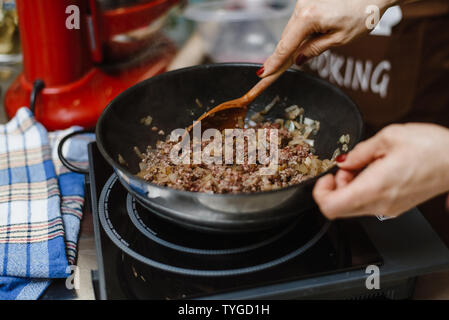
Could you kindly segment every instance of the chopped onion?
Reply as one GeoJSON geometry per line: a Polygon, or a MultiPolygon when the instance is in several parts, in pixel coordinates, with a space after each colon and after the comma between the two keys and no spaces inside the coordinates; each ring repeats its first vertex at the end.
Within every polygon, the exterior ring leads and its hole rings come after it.
{"type": "Polygon", "coordinates": [[[250,126],[255,126],[258,124],[252,120],[249,120],[248,123],[250,126]]]}
{"type": "Polygon", "coordinates": [[[311,126],[315,124],[315,120],[311,119],[306,117],[305,119],[304,117],[304,124],[308,126],[311,126]]]}
{"type": "Polygon", "coordinates": [[[302,164],[300,166],[299,164],[298,170],[303,174],[307,174],[309,171],[306,165],[302,164]]]}
{"type": "Polygon", "coordinates": [[[312,132],[313,130],[313,128],[311,127],[306,127],[304,131],[304,134],[303,135],[306,140],[312,132]]]}
{"type": "Polygon", "coordinates": [[[334,152],[332,157],[331,160],[334,161],[341,153],[340,149],[338,147],[334,152]]]}
{"type": "Polygon", "coordinates": [[[264,110],[260,111],[261,112],[259,113],[264,115],[268,113],[275,105],[280,99],[279,96],[277,96],[272,100],[271,104],[270,102],[267,106],[265,106],[264,110]]]}
{"type": "Polygon", "coordinates": [[[310,166],[312,163],[312,161],[310,157],[308,157],[304,160],[304,164],[307,166],[310,166]]]}
{"type": "Polygon", "coordinates": [[[303,125],[296,121],[292,121],[297,129],[300,130],[303,128],[303,125]]]}
{"type": "Polygon", "coordinates": [[[153,118],[149,115],[140,119],[140,123],[145,125],[146,126],[150,126],[152,122],[153,118]]]}
{"type": "Polygon", "coordinates": [[[282,126],[284,125],[284,119],[275,119],[274,123],[279,124],[282,126]]]}
{"type": "Polygon", "coordinates": [[[137,146],[134,146],[133,149],[134,151],[140,159],[144,159],[145,157],[141,152],[137,146]]]}
{"type": "Polygon", "coordinates": [[[255,121],[253,122],[259,123],[263,121],[264,121],[264,117],[258,112],[254,114],[250,117],[250,120],[255,121]]]}
{"type": "Polygon", "coordinates": [[[314,140],[310,139],[304,139],[304,141],[310,145],[312,148],[314,145],[314,140]]]}
{"type": "Polygon", "coordinates": [[[127,164],[125,160],[121,154],[118,154],[118,160],[121,165],[126,165],[127,167],[127,164]]]}
{"type": "Polygon", "coordinates": [[[339,143],[344,144],[349,144],[350,140],[350,138],[349,134],[345,134],[347,135],[342,135],[339,139],[339,143]]]}
{"type": "Polygon", "coordinates": [[[139,164],[139,168],[141,171],[146,169],[147,168],[147,164],[144,162],[140,162],[139,164]]]}
{"type": "Polygon", "coordinates": [[[314,124],[314,128],[312,132],[314,135],[318,134],[318,133],[320,129],[320,122],[315,120],[314,124]]]}
{"type": "Polygon", "coordinates": [[[170,173],[168,176],[169,179],[172,183],[176,183],[177,177],[177,175],[173,173],[170,173]]]}
{"type": "Polygon", "coordinates": [[[295,130],[295,126],[293,122],[294,121],[288,120],[286,121],[284,126],[286,127],[289,132],[293,132],[295,130]]]}
{"type": "Polygon", "coordinates": [[[303,144],[304,140],[302,137],[297,137],[293,139],[288,143],[289,146],[293,146],[303,144]]]}
{"type": "Polygon", "coordinates": [[[293,105],[285,109],[286,115],[287,118],[291,120],[295,119],[296,118],[304,113],[304,109],[303,108],[299,108],[297,105],[293,105]]]}

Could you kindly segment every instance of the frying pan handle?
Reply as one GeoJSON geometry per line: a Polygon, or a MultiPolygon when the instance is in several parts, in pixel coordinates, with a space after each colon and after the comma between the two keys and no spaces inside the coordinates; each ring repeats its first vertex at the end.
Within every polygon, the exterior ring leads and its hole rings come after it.
{"type": "Polygon", "coordinates": [[[63,137],[59,143],[57,151],[58,156],[63,165],[68,169],[73,172],[79,173],[87,175],[89,172],[89,170],[85,168],[81,168],[74,165],[69,162],[63,155],[62,150],[65,142],[69,139],[75,136],[87,133],[92,133],[95,131],[91,129],[86,129],[88,130],[82,130],[73,132],[63,137]]]}

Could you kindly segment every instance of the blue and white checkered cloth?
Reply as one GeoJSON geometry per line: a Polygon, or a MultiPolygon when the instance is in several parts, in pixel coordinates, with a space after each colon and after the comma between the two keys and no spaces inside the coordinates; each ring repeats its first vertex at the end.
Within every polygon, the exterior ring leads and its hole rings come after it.
{"type": "MultiPolygon", "coordinates": [[[[22,107],[7,124],[0,126],[0,299],[37,299],[49,285],[52,278],[66,278],[70,273],[70,265],[76,262],[76,248],[84,199],[84,181],[82,175],[66,171],[58,160],[56,151],[59,140],[68,133],[79,128],[73,128],[63,131],[48,133],[44,127],[35,120],[30,110],[22,107]]],[[[79,163],[87,162],[87,138],[68,140],[63,151],[69,160],[75,160],[79,163]]]]}

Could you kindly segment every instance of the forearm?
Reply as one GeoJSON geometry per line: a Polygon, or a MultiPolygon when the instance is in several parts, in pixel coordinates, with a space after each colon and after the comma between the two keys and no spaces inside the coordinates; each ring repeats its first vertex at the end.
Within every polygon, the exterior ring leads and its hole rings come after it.
{"type": "Polygon", "coordinates": [[[441,169],[442,169],[441,176],[441,181],[442,185],[441,188],[441,192],[449,192],[449,130],[448,128],[444,128],[444,129],[446,133],[446,140],[445,138],[446,143],[443,144],[442,149],[441,151],[440,149],[441,156],[440,154],[442,164],[441,169]]]}
{"type": "Polygon", "coordinates": [[[429,189],[433,191],[433,196],[444,193],[449,191],[449,129],[440,125],[432,124],[420,125],[426,129],[421,132],[422,137],[414,138],[420,141],[420,147],[416,149],[415,153],[423,153],[419,157],[419,163],[426,169],[418,168],[417,173],[418,175],[427,170],[429,170],[428,179],[423,179],[422,184],[427,184],[429,189]]]}

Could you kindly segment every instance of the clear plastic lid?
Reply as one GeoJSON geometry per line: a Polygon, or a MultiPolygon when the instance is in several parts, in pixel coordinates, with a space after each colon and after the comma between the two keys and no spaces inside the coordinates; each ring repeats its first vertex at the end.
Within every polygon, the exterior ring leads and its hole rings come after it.
{"type": "Polygon", "coordinates": [[[244,21],[253,20],[261,20],[281,18],[291,15],[295,5],[295,1],[291,0],[223,0],[221,1],[208,1],[189,5],[184,12],[185,17],[195,21],[206,22],[210,21],[221,22],[244,21]]]}

